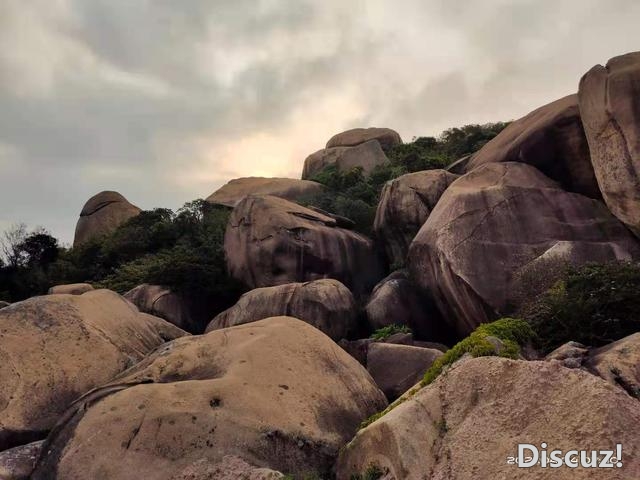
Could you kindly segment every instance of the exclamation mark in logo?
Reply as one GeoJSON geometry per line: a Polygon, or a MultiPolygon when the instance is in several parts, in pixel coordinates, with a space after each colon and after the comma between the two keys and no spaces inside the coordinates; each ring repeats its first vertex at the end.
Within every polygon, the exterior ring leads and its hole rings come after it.
{"type": "Polygon", "coordinates": [[[623,465],[622,460],[622,445],[620,444],[616,444],[616,456],[617,462],[616,466],[620,469],[623,465]]]}

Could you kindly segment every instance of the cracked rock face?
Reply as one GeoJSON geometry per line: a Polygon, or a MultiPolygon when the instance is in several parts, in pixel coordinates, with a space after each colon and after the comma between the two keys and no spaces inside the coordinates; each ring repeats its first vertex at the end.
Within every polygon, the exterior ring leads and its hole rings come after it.
{"type": "Polygon", "coordinates": [[[184,332],[162,320],[139,312],[135,307],[115,293],[107,290],[96,290],[80,295],[52,295],[32,298],[12,305],[0,311],[0,414],[0,450],[42,438],[55,423],[69,404],[82,394],[110,380],[167,340],[182,336],[184,332]]]}
{"type": "Polygon", "coordinates": [[[332,279],[323,279],[310,282],[286,284],[278,286],[255,289],[243,295],[236,304],[213,319],[207,328],[206,332],[257,321],[265,318],[286,315],[302,320],[317,328],[336,341],[346,337],[348,333],[356,329],[357,306],[352,294],[342,283],[332,279]]]}
{"type": "Polygon", "coordinates": [[[600,189],[608,208],[637,235],[640,235],[640,51],[610,59],[606,66],[597,65],[584,75],[580,82],[579,93],[580,110],[591,152],[591,158],[600,189]]]}
{"type": "Polygon", "coordinates": [[[210,203],[231,207],[235,207],[242,199],[248,195],[271,195],[293,201],[297,201],[312,197],[322,193],[326,190],[325,186],[319,183],[305,180],[282,178],[245,177],[232,180],[208,197],[206,201],[210,203]]]}
{"type": "Polygon", "coordinates": [[[578,105],[578,95],[567,96],[535,110],[524,117],[513,122],[488,143],[478,152],[474,154],[465,168],[467,172],[487,163],[502,162],[521,162],[534,166],[548,177],[559,182],[565,190],[581,194],[593,198],[600,199],[601,195],[595,176],[589,153],[589,147],[583,127],[578,105]]]}
{"type": "Polygon", "coordinates": [[[118,193],[113,191],[103,191],[87,201],[82,210],[76,226],[74,241],[74,247],[91,240],[112,233],[121,225],[131,218],[136,216],[142,211],[127,201],[125,197],[118,193]]]}
{"type": "Polygon", "coordinates": [[[519,273],[540,257],[547,261],[552,258],[578,265],[593,261],[629,260],[640,256],[637,240],[599,201],[565,191],[534,168],[525,163],[488,163],[458,179],[447,189],[412,243],[408,257],[408,265],[412,279],[418,286],[431,292],[440,311],[461,336],[466,336],[479,324],[510,312],[510,296],[519,273]]]}
{"type": "Polygon", "coordinates": [[[242,457],[248,464],[302,476],[309,472],[328,473],[340,448],[353,436],[360,422],[386,405],[384,397],[364,368],[320,331],[301,321],[288,317],[278,317],[195,336],[178,339],[162,347],[108,385],[91,393],[67,412],[65,422],[49,436],[47,453],[41,459],[31,479],[59,479],[72,480],[104,478],[119,480],[147,478],[157,480],[171,479],[200,459],[212,464],[220,462],[228,455],[242,457]]]}
{"type": "Polygon", "coordinates": [[[338,171],[347,172],[355,168],[361,168],[364,175],[367,176],[371,174],[376,167],[384,165],[389,162],[389,160],[377,140],[371,140],[355,146],[345,147],[333,147],[320,150],[308,156],[305,160],[303,168],[302,178],[307,179],[311,178],[322,171],[325,168],[332,165],[336,167],[338,171]]]}
{"type": "Polygon", "coordinates": [[[272,196],[249,196],[242,200],[232,212],[226,231],[224,245],[228,269],[231,276],[244,283],[250,288],[256,288],[328,278],[339,280],[358,296],[370,290],[382,276],[382,268],[370,239],[358,233],[337,227],[337,220],[289,201],[272,196]]]}
{"type": "Polygon", "coordinates": [[[430,170],[403,175],[384,184],[374,223],[374,229],[376,236],[384,246],[390,264],[403,265],[411,242],[422,226],[446,189],[458,176],[443,170],[430,170]]]}
{"type": "Polygon", "coordinates": [[[490,480],[512,478],[538,480],[542,478],[565,480],[623,480],[640,478],[640,438],[633,426],[640,422],[640,409],[637,401],[603,380],[584,371],[566,368],[555,362],[516,361],[493,357],[461,360],[433,383],[358,433],[342,452],[337,463],[337,479],[347,479],[356,474],[363,474],[372,463],[388,474],[382,478],[390,480],[421,480],[425,478],[441,480],[490,480]],[[517,445],[521,443],[540,445],[547,442],[548,451],[581,449],[588,450],[615,449],[616,443],[623,444],[622,468],[605,469],[583,468],[521,468],[507,463],[507,457],[517,457],[517,445]]]}

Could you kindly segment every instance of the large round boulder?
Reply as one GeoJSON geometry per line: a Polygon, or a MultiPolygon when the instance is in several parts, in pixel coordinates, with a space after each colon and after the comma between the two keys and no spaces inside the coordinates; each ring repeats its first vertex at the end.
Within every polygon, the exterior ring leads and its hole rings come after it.
{"type": "Polygon", "coordinates": [[[202,332],[202,326],[200,326],[192,319],[187,302],[184,297],[172,291],[168,287],[157,285],[143,284],[136,287],[124,294],[124,298],[130,301],[141,311],[161,318],[184,330],[192,332],[202,332]]]}
{"type": "Polygon", "coordinates": [[[430,297],[416,287],[409,278],[406,270],[397,270],[379,282],[374,288],[365,306],[365,311],[370,329],[374,331],[392,325],[407,325],[415,335],[421,339],[433,341],[450,340],[451,334],[430,297]]]}
{"type": "Polygon", "coordinates": [[[32,298],[12,305],[0,311],[0,415],[0,450],[42,438],[55,423],[70,403],[89,390],[109,381],[124,370],[132,366],[165,341],[184,335],[183,331],[160,319],[141,313],[131,304],[115,293],[107,290],[96,290],[80,295],[52,295],[32,298]]]}
{"type": "Polygon", "coordinates": [[[161,348],[113,382],[79,400],[67,413],[65,421],[49,436],[47,446],[32,476],[32,480],[53,479],[73,480],[103,478],[118,480],[149,478],[156,480],[173,479],[176,474],[201,459],[214,465],[229,455],[241,458],[250,465],[268,468],[301,477],[312,472],[325,476],[329,472],[340,449],[353,435],[362,420],[386,405],[384,397],[364,368],[321,332],[306,323],[290,317],[277,317],[174,341],[161,348]]]}
{"type": "Polygon", "coordinates": [[[487,163],[455,181],[446,191],[412,243],[408,258],[408,265],[412,279],[419,287],[431,292],[444,318],[451,322],[460,335],[466,336],[480,323],[508,313],[518,305],[510,305],[518,274],[539,257],[554,258],[578,265],[594,261],[628,260],[639,256],[640,250],[636,239],[599,201],[562,190],[557,184],[526,163],[487,163]]]}
{"type": "Polygon", "coordinates": [[[597,65],[584,75],[580,82],[579,93],[580,110],[591,153],[591,159],[602,195],[609,209],[637,235],[640,235],[640,51],[610,59],[605,67],[597,65]]]}
{"type": "Polygon", "coordinates": [[[63,294],[80,295],[89,291],[94,290],[93,285],[86,283],[77,283],[73,284],[69,284],[57,285],[52,287],[48,289],[48,294],[63,294]]]}
{"type": "Polygon", "coordinates": [[[294,283],[271,287],[255,289],[243,295],[235,305],[215,317],[208,326],[206,332],[210,331],[253,322],[270,317],[288,315],[306,322],[322,331],[334,340],[339,340],[346,337],[349,332],[356,329],[357,306],[352,294],[342,283],[332,279],[322,279],[304,283],[294,283]]]}
{"type": "Polygon", "coordinates": [[[224,246],[228,269],[231,276],[252,288],[280,285],[288,283],[302,282],[324,278],[334,278],[343,283],[358,296],[371,289],[382,276],[381,263],[374,250],[371,240],[358,233],[337,227],[337,219],[273,196],[249,196],[240,202],[231,214],[225,235],[224,246]]]}
{"type": "Polygon", "coordinates": [[[354,128],[335,135],[328,141],[326,147],[356,146],[375,139],[383,148],[387,148],[403,143],[399,134],[393,130],[388,128],[371,127],[369,128],[354,128]]]}
{"type": "MultiPolygon", "coordinates": [[[[594,480],[614,479],[621,480],[640,478],[640,457],[634,453],[640,450],[640,436],[634,426],[640,422],[640,404],[619,389],[584,371],[562,367],[559,363],[518,361],[492,357],[483,357],[461,361],[431,384],[364,429],[343,449],[337,464],[337,479],[348,479],[374,468],[386,473],[385,479],[421,480],[425,478],[467,480],[523,479],[594,480]],[[518,468],[518,444],[532,444],[541,451],[561,450],[563,455],[572,450],[616,450],[616,444],[622,444],[622,467],[604,468],[553,468],[537,465],[527,468],[518,468]]],[[[533,455],[528,449],[522,457],[533,455]]]]}
{"type": "Polygon", "coordinates": [[[472,157],[466,167],[467,172],[487,163],[502,162],[523,162],[535,167],[551,179],[558,181],[565,190],[600,199],[601,195],[591,162],[588,143],[583,127],[578,104],[578,95],[567,96],[535,110],[524,117],[511,123],[472,157]]]}
{"type": "Polygon", "coordinates": [[[285,178],[246,177],[232,180],[223,186],[205,200],[210,203],[234,208],[242,199],[248,195],[271,195],[293,201],[299,201],[312,198],[325,191],[326,187],[320,183],[304,180],[285,178]]]}
{"type": "Polygon", "coordinates": [[[388,182],[383,187],[374,222],[374,232],[384,247],[391,264],[404,265],[409,246],[444,192],[448,187],[458,176],[443,170],[429,170],[404,175],[388,182]]]}
{"type": "Polygon", "coordinates": [[[111,233],[124,223],[133,217],[137,216],[141,211],[138,207],[128,202],[126,198],[117,192],[111,191],[104,191],[89,199],[84,206],[80,214],[80,217],[76,225],[74,242],[74,246],[78,246],[90,240],[98,238],[111,233]]]}
{"type": "Polygon", "coordinates": [[[357,168],[361,168],[364,175],[368,176],[378,167],[387,164],[389,160],[377,140],[371,140],[356,146],[350,147],[333,147],[320,150],[310,155],[305,159],[302,176],[303,179],[310,179],[329,166],[334,166],[339,172],[347,172],[357,168]]]}

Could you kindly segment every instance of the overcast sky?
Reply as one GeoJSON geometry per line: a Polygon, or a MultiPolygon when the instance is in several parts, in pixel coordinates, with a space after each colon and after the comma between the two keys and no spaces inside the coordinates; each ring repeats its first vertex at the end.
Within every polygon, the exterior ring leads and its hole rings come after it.
{"type": "Polygon", "coordinates": [[[100,190],[117,190],[141,208],[178,207],[186,201],[207,196],[228,180],[240,176],[299,176],[305,156],[323,146],[332,134],[356,126],[384,126],[396,129],[406,141],[421,135],[433,135],[451,126],[514,119],[543,104],[576,91],[580,76],[592,66],[616,55],[640,49],[640,0],[138,0],[0,0],[0,231],[16,221],[46,228],[65,242],[72,242],[76,219],[85,201],[100,190]]]}

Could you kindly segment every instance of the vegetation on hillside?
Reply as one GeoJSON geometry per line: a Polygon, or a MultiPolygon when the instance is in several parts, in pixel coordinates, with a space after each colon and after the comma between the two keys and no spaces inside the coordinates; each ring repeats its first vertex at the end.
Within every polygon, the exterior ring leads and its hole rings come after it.
{"type": "Polygon", "coordinates": [[[578,268],[567,267],[563,275],[546,291],[522,307],[521,316],[529,322],[538,334],[538,348],[546,353],[571,340],[591,346],[601,346],[634,333],[640,331],[640,263],[613,263],[604,264],[590,264],[578,268]]]}

